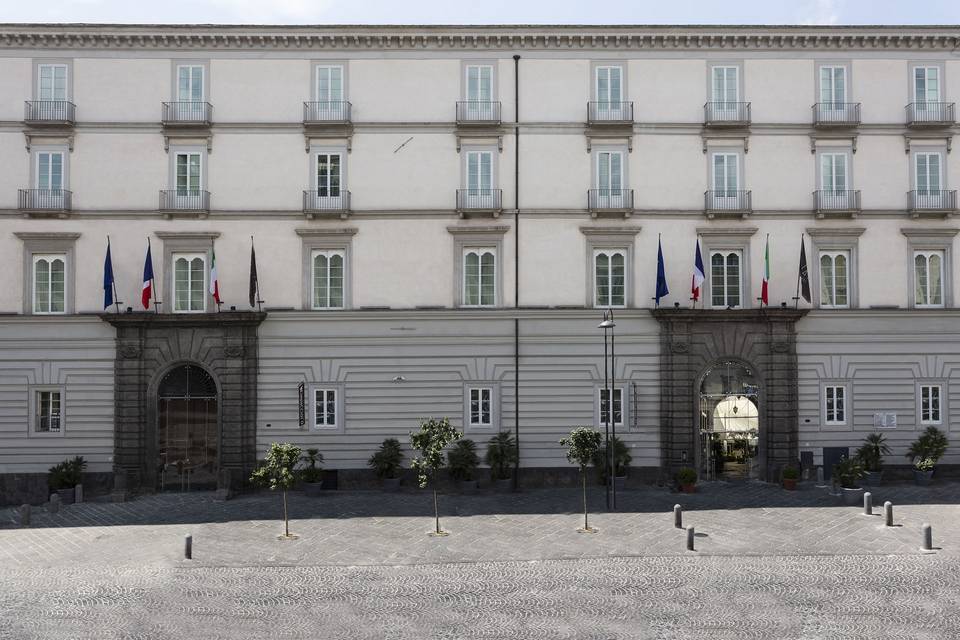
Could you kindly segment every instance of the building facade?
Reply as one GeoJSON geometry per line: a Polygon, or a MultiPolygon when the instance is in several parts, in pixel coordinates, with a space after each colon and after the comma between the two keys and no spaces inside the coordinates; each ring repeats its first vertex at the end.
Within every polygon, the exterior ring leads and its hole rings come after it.
{"type": "MultiPolygon", "coordinates": [[[[82,454],[93,481],[149,491],[191,481],[237,485],[274,440],[319,448],[343,484],[364,479],[367,458],[385,437],[405,438],[421,417],[448,417],[480,444],[502,429],[518,435],[521,474],[553,477],[569,467],[557,440],[574,426],[614,423],[632,456],[631,481],[662,481],[683,465],[697,466],[703,476],[776,478],[782,466],[796,460],[825,467],[878,430],[894,450],[887,463],[905,466],[905,448],[929,424],[956,438],[952,416],[960,414],[960,286],[953,263],[960,164],[951,155],[960,72],[960,29],[952,27],[277,27],[0,25],[0,247],[0,484],[7,502],[41,491],[48,466],[82,454]],[[613,408],[606,396],[602,313],[614,311],[613,408]],[[104,260],[109,240],[118,304],[104,309],[104,260]],[[149,311],[140,304],[148,243],[154,277],[149,311]],[[706,273],[698,302],[690,299],[697,243],[706,273]],[[811,301],[798,295],[801,238],[809,268],[811,301]],[[658,247],[662,250],[668,294],[655,306],[658,247]],[[259,299],[247,300],[252,245],[256,247],[259,299]],[[214,262],[222,306],[210,292],[214,262]],[[759,302],[768,273],[768,306],[759,302]]],[[[953,448],[940,467],[960,464],[960,448],[953,448]]]]}

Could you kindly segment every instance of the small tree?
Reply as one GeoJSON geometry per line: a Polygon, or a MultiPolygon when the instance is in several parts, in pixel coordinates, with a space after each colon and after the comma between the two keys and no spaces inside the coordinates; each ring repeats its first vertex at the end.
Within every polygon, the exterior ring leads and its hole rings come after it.
{"type": "Polygon", "coordinates": [[[578,531],[585,532],[597,532],[589,526],[588,519],[586,484],[586,471],[601,449],[602,443],[602,436],[600,432],[592,428],[580,427],[573,430],[568,437],[560,440],[560,445],[568,447],[566,456],[569,462],[578,464],[582,479],[584,516],[584,527],[578,531]]]}
{"type": "MultiPolygon", "coordinates": [[[[440,420],[430,419],[421,421],[419,431],[410,434],[412,447],[420,453],[419,457],[412,459],[411,468],[416,471],[420,488],[426,488],[430,481],[435,480],[437,471],[443,468],[444,464],[443,450],[451,442],[462,438],[463,434],[451,426],[447,417],[440,420]]],[[[435,482],[433,482],[433,497],[435,512],[435,530],[431,535],[441,536],[447,534],[440,529],[437,493],[435,482]]]]}
{"type": "Polygon", "coordinates": [[[272,443],[269,451],[264,462],[254,470],[250,479],[256,486],[265,487],[271,490],[281,490],[283,498],[283,511],[285,527],[285,532],[281,538],[291,539],[297,537],[290,534],[287,504],[287,491],[293,488],[297,480],[295,469],[301,457],[302,449],[296,445],[285,443],[272,443]]]}

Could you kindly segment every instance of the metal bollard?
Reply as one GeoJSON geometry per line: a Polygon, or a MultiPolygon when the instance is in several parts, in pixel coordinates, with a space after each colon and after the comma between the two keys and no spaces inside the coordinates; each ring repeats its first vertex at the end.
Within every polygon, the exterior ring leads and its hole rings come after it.
{"type": "Polygon", "coordinates": [[[695,530],[693,526],[687,527],[687,534],[686,547],[688,551],[694,551],[695,549],[694,545],[695,535],[695,530]]]}
{"type": "Polygon", "coordinates": [[[923,523],[922,527],[923,539],[923,543],[922,550],[933,550],[932,533],[932,526],[928,523],[923,523]]]}
{"type": "Polygon", "coordinates": [[[20,527],[29,527],[31,523],[31,505],[27,504],[23,504],[19,509],[20,513],[20,527]]]}
{"type": "Polygon", "coordinates": [[[83,502],[83,485],[78,483],[75,487],[75,497],[74,502],[78,504],[83,502]]]}
{"type": "Polygon", "coordinates": [[[682,509],[681,505],[677,504],[673,507],[674,515],[675,528],[682,528],[682,509]]]}
{"type": "Polygon", "coordinates": [[[59,494],[52,494],[49,499],[48,510],[51,513],[58,513],[61,503],[59,494]]]}
{"type": "Polygon", "coordinates": [[[863,496],[864,510],[864,515],[871,516],[872,514],[872,493],[866,491],[863,496]]]}
{"type": "Polygon", "coordinates": [[[184,555],[185,559],[192,559],[192,535],[186,534],[184,540],[184,555]]]}
{"type": "Polygon", "coordinates": [[[888,501],[884,503],[885,526],[889,527],[893,526],[893,506],[891,502],[888,501]]]}

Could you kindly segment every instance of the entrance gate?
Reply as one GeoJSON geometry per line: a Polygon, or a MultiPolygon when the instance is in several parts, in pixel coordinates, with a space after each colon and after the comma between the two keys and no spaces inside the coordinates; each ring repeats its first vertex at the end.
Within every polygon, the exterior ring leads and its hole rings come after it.
{"type": "Polygon", "coordinates": [[[218,429],[217,390],[213,378],[202,368],[192,365],[183,365],[168,372],[161,381],[158,390],[157,473],[158,490],[188,490],[192,488],[212,488],[216,486],[218,466],[218,429]]]}
{"type": "Polygon", "coordinates": [[[762,477],[762,471],[759,467],[759,385],[751,369],[742,363],[734,361],[724,361],[716,364],[704,374],[700,387],[699,416],[699,476],[706,480],[730,480],[753,479],[762,477]]]}

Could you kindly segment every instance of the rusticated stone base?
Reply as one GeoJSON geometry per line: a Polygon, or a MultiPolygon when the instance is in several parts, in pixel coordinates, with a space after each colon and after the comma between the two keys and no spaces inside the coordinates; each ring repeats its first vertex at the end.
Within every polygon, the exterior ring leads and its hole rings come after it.
{"type": "MultiPolygon", "coordinates": [[[[23,473],[21,474],[0,474],[0,506],[29,504],[36,505],[44,504],[48,501],[50,493],[48,482],[48,473],[23,473]]],[[[82,477],[84,498],[87,502],[92,498],[110,493],[113,481],[113,474],[109,472],[85,472],[82,477]]]]}

